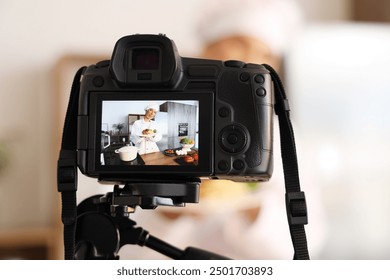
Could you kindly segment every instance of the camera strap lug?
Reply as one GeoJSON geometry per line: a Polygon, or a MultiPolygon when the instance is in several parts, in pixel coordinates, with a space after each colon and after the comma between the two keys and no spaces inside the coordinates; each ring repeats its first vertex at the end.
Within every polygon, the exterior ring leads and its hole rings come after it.
{"type": "Polygon", "coordinates": [[[276,115],[280,115],[283,112],[289,112],[290,110],[289,102],[287,98],[279,100],[275,103],[274,107],[276,115]]]}

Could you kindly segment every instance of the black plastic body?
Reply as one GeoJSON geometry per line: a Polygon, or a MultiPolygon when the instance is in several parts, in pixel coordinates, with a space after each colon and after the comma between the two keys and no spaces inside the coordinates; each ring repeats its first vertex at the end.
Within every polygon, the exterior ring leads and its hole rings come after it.
{"type": "Polygon", "coordinates": [[[208,177],[214,179],[227,179],[235,181],[266,181],[271,177],[273,168],[273,84],[269,73],[262,65],[245,63],[238,61],[222,61],[180,57],[173,42],[163,35],[134,35],[121,38],[115,47],[111,61],[104,61],[87,67],[82,77],[80,93],[78,117],[78,166],[83,174],[105,181],[125,182],[150,178],[168,178],[183,179],[197,177],[208,177]],[[101,110],[103,100],[196,100],[199,104],[199,164],[189,166],[155,166],[151,165],[135,166],[102,166],[99,161],[101,134],[101,110]],[[153,64],[149,65],[138,64],[129,57],[139,54],[152,56],[153,64]],[[147,50],[144,54],[143,49],[147,50]]]}

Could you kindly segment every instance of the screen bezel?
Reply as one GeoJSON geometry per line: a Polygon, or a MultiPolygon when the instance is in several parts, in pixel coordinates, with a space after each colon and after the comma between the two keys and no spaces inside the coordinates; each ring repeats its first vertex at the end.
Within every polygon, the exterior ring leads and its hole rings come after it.
{"type": "Polygon", "coordinates": [[[92,136],[89,140],[88,162],[89,172],[96,174],[148,174],[152,174],[200,176],[207,176],[213,174],[213,156],[214,98],[214,92],[90,92],[89,113],[89,135],[92,136]],[[100,153],[102,113],[103,105],[103,101],[150,101],[148,100],[163,101],[184,101],[193,100],[199,102],[199,114],[198,143],[199,149],[198,153],[199,157],[198,165],[173,166],[169,165],[144,165],[140,166],[136,165],[132,166],[110,165],[101,165],[100,160],[100,153]]]}

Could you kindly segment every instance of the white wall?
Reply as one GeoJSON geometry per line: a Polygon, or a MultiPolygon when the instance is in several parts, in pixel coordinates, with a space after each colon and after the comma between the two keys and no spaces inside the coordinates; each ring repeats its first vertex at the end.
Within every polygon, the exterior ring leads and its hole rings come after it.
{"type": "Polygon", "coordinates": [[[390,62],[390,25],[360,24],[322,24],[312,25],[306,29],[303,36],[291,50],[287,60],[287,81],[291,94],[293,117],[301,133],[301,142],[298,149],[301,160],[303,171],[308,173],[317,181],[317,187],[321,189],[326,211],[329,234],[321,257],[326,258],[356,259],[373,258],[389,258],[390,239],[390,224],[387,222],[390,202],[389,175],[390,157],[390,117],[388,107],[390,103],[390,80],[388,76],[388,66],[390,62]]]}
{"type": "Polygon", "coordinates": [[[116,129],[111,125],[115,124],[122,123],[126,126],[122,131],[124,133],[128,133],[128,127],[127,129],[128,119],[128,114],[135,114],[144,115],[145,111],[144,109],[148,102],[141,101],[142,103],[127,101],[110,101],[108,102],[103,102],[102,117],[102,123],[108,124],[108,131],[114,130],[114,133],[116,129]]]}

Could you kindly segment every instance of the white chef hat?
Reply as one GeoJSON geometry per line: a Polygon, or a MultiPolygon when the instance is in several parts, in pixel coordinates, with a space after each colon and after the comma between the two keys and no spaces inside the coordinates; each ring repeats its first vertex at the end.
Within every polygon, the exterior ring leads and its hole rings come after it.
{"type": "Polygon", "coordinates": [[[278,55],[282,54],[297,34],[301,28],[303,23],[303,14],[295,0],[208,0],[202,2],[202,7],[197,32],[204,44],[210,43],[225,37],[237,35],[244,35],[258,38],[268,45],[273,53],[278,55]]]}
{"type": "Polygon", "coordinates": [[[146,111],[150,109],[152,109],[156,111],[159,111],[159,105],[156,103],[150,103],[145,107],[145,111],[146,111]]]}

